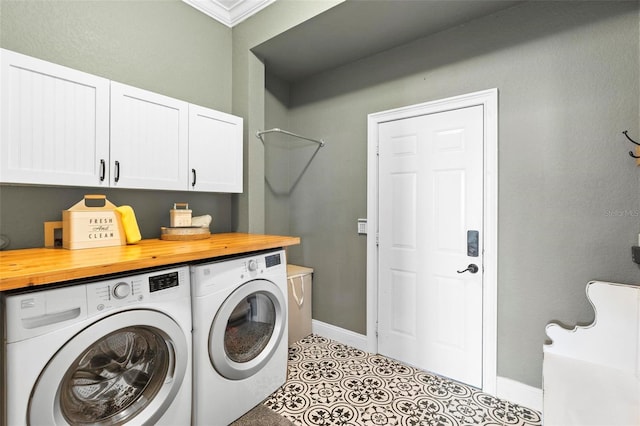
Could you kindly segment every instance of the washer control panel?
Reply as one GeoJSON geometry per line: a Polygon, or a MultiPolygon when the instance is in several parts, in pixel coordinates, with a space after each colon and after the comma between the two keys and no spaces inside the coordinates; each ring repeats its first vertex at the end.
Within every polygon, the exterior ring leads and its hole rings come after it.
{"type": "Polygon", "coordinates": [[[190,284],[188,267],[181,267],[168,270],[157,271],[86,284],[89,315],[124,306],[129,306],[145,302],[153,302],[176,299],[184,294],[188,297],[190,284]]]}
{"type": "Polygon", "coordinates": [[[259,261],[256,259],[250,259],[247,263],[247,270],[251,272],[255,271],[258,269],[259,265],[259,261]]]}
{"type": "Polygon", "coordinates": [[[120,282],[114,285],[113,290],[112,289],[113,296],[117,299],[123,299],[127,297],[131,292],[131,287],[129,283],[125,282],[120,282]]]}
{"type": "Polygon", "coordinates": [[[149,279],[149,290],[151,293],[168,289],[179,286],[180,282],[179,275],[177,271],[173,271],[158,275],[150,276],[149,279]]]}

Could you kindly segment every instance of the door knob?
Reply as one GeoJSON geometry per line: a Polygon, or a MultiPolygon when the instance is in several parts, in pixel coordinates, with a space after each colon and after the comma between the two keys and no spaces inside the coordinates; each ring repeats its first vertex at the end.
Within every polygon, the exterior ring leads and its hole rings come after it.
{"type": "Polygon", "coordinates": [[[479,271],[479,267],[475,264],[469,264],[467,268],[463,270],[458,270],[457,273],[462,273],[469,272],[473,274],[477,273],[479,271]]]}

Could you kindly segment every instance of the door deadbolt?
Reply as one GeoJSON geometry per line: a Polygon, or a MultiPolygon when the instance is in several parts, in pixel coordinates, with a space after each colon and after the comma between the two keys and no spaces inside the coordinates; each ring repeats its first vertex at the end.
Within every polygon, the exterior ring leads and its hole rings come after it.
{"type": "Polygon", "coordinates": [[[479,271],[479,267],[475,264],[469,264],[467,268],[463,270],[459,270],[456,272],[460,274],[462,273],[469,272],[473,274],[477,273],[479,271]]]}

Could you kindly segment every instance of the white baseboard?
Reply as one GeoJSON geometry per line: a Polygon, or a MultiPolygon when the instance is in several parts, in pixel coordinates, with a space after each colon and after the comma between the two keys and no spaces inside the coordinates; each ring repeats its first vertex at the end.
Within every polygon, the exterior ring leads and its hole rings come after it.
{"type": "Polygon", "coordinates": [[[541,412],[543,409],[543,394],[542,389],[530,386],[514,380],[498,376],[496,385],[497,389],[497,397],[535,410],[541,412]]]}
{"type": "MultiPolygon", "coordinates": [[[[508,378],[498,376],[496,381],[497,397],[535,410],[541,412],[543,408],[543,398],[542,389],[536,388],[508,378]]],[[[367,336],[326,323],[316,320],[312,320],[312,333],[317,334],[367,352],[367,336]]]]}
{"type": "Polygon", "coordinates": [[[312,320],[312,332],[322,336],[356,348],[367,352],[367,339],[366,335],[359,334],[346,329],[316,320],[312,320]]]}

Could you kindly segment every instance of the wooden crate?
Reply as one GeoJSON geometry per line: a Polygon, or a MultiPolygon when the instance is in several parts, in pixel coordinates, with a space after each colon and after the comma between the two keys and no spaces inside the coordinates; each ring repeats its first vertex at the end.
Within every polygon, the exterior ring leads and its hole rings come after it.
{"type": "Polygon", "coordinates": [[[67,249],[80,249],[111,246],[126,245],[126,239],[120,216],[115,210],[116,206],[109,202],[104,195],[86,195],[82,200],[67,210],[63,210],[63,247],[67,249]],[[87,206],[86,200],[91,200],[91,204],[102,205],[97,207],[87,206]]]}

